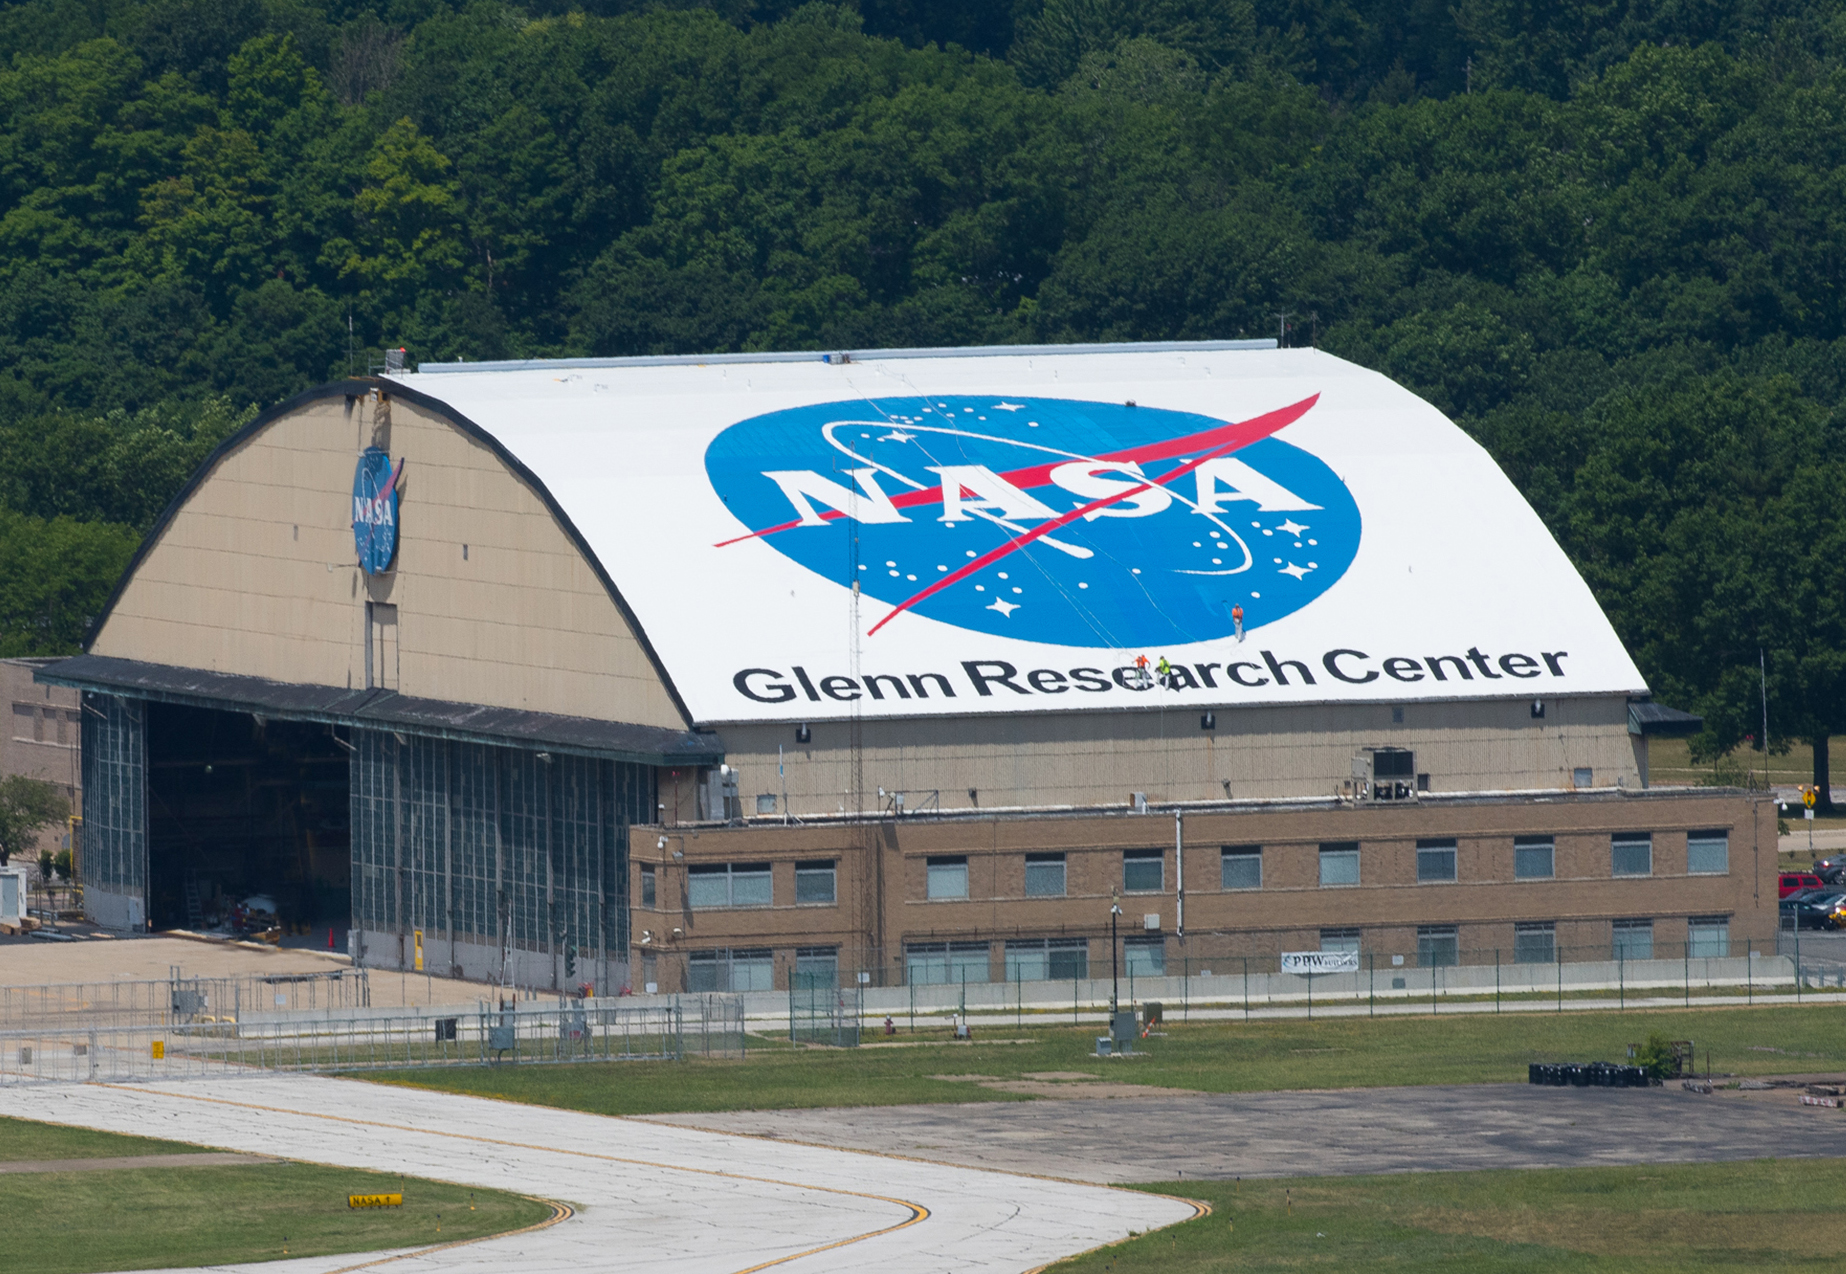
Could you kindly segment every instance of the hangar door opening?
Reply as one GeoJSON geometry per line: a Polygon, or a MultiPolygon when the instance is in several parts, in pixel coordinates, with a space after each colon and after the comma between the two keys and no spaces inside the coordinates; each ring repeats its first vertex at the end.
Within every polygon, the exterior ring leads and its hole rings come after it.
{"type": "Polygon", "coordinates": [[[342,952],[351,913],[350,755],[325,724],[264,718],[255,714],[152,703],[147,707],[148,914],[154,928],[271,934],[292,945],[326,946],[330,927],[342,952]]]}

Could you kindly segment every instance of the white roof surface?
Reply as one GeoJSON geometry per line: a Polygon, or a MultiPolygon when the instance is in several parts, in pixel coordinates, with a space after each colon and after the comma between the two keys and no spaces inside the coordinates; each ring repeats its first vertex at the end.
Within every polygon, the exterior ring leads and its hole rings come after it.
{"type": "Polygon", "coordinates": [[[1485,452],[1434,408],[1391,380],[1321,352],[1228,347],[1195,345],[810,356],[508,365],[432,365],[400,379],[486,429],[546,484],[600,558],[700,723],[1119,708],[1639,693],[1646,685],[1589,591],[1542,523],[1485,452]]]}

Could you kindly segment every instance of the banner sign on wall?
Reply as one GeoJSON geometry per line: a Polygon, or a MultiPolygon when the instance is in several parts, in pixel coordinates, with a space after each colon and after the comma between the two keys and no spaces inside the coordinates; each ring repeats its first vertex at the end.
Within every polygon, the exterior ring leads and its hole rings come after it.
{"type": "Polygon", "coordinates": [[[1490,457],[1437,410],[1386,378],[1316,351],[1146,347],[1105,351],[962,352],[783,361],[489,369],[433,364],[404,379],[491,432],[545,483],[600,558],[697,719],[709,723],[1030,711],[1638,693],[1645,684],[1575,569],[1490,457]]]}
{"type": "Polygon", "coordinates": [[[1280,967],[1282,972],[1296,974],[1355,973],[1360,970],[1360,953],[1356,951],[1311,951],[1307,952],[1286,952],[1281,954],[1280,967]]]}

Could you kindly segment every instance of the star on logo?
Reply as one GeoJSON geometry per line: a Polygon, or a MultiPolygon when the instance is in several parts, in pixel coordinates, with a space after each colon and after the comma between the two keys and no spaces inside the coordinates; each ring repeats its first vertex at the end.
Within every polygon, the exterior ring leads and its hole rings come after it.
{"type": "Polygon", "coordinates": [[[1012,612],[1020,608],[1017,604],[1010,603],[1002,599],[996,598],[992,604],[985,608],[999,613],[1003,616],[1009,617],[1012,612]]]}
{"type": "Polygon", "coordinates": [[[1298,580],[1303,579],[1312,568],[1308,567],[1301,567],[1291,562],[1286,566],[1280,569],[1278,573],[1290,575],[1298,580]]]}
{"type": "Polygon", "coordinates": [[[1294,522],[1292,518],[1276,526],[1276,530],[1291,536],[1297,537],[1310,527],[1294,522]]]}
{"type": "Polygon", "coordinates": [[[889,441],[903,443],[913,440],[914,435],[904,433],[900,430],[895,430],[886,435],[880,437],[877,441],[889,441]]]}
{"type": "Polygon", "coordinates": [[[1005,401],[1001,401],[993,406],[994,410],[1016,411],[1023,408],[1025,404],[1013,404],[1005,401]]]}

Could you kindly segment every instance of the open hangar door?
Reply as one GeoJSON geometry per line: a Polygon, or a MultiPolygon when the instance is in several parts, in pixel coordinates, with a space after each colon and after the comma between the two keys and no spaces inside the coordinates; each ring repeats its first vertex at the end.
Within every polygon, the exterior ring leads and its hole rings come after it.
{"type": "Polygon", "coordinates": [[[327,724],[279,719],[251,713],[150,702],[147,709],[148,916],[154,928],[263,933],[275,930],[284,944],[326,946],[330,928],[336,948],[344,952],[351,912],[350,753],[327,724]],[[274,921],[258,907],[245,905],[251,898],[272,900],[274,921]]]}

